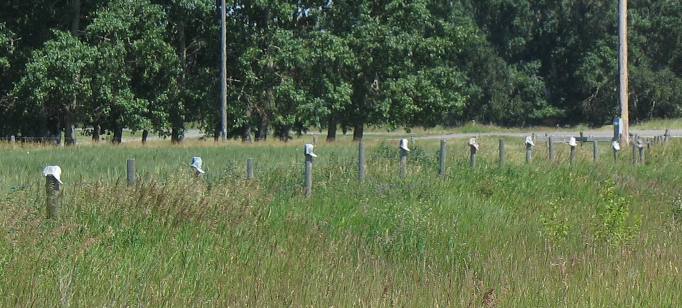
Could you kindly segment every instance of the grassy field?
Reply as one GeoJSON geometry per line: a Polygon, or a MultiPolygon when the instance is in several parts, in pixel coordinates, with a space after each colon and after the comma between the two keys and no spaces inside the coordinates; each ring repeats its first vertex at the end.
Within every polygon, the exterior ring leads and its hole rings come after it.
{"type": "Polygon", "coordinates": [[[191,142],[170,148],[167,142],[117,146],[103,145],[69,148],[0,146],[0,306],[458,306],[506,306],[529,307],[582,306],[628,306],[673,307],[682,302],[682,243],[681,140],[657,146],[648,151],[645,165],[632,165],[628,150],[615,163],[605,142],[599,163],[591,162],[591,146],[579,147],[578,164],[569,167],[567,145],[559,146],[557,162],[548,162],[546,146],[538,144],[532,164],[525,165],[523,146],[517,138],[507,140],[507,164],[500,168],[497,163],[497,139],[482,139],[477,169],[468,168],[468,149],[464,141],[449,141],[447,177],[437,177],[438,142],[419,141],[410,152],[408,178],[398,179],[398,146],[375,140],[367,143],[368,177],[363,185],[357,182],[356,162],[357,144],[346,142],[317,145],[312,198],[302,197],[303,141],[252,145],[191,142]],[[59,164],[64,171],[61,219],[45,220],[45,192],[41,169],[47,164],[59,164]],[[125,185],[125,160],[136,158],[140,180],[134,188],[125,185]],[[190,156],[202,156],[207,173],[203,181],[190,177],[190,156]],[[256,159],[256,181],[244,180],[246,158],[256,159]]]}
{"type": "MultiPolygon", "coordinates": [[[[573,126],[553,127],[543,126],[521,127],[502,127],[494,125],[489,125],[473,122],[467,122],[466,124],[456,127],[448,127],[438,126],[431,128],[424,128],[418,127],[407,130],[402,128],[392,129],[384,127],[369,127],[365,129],[368,138],[384,138],[387,136],[424,136],[441,135],[459,133],[465,134],[470,133],[514,133],[537,132],[545,132],[549,133],[558,132],[599,131],[613,131],[613,125],[608,125],[597,127],[593,127],[583,124],[573,126]]],[[[654,130],[677,129],[682,128],[682,119],[656,119],[637,123],[630,123],[633,130],[654,130]]],[[[327,131],[323,130],[319,133],[325,135],[327,131]]],[[[352,131],[348,134],[352,135],[352,131]]]]}
{"type": "MultiPolygon", "coordinates": [[[[377,127],[369,126],[365,128],[365,139],[379,140],[409,136],[414,137],[418,137],[453,134],[475,134],[498,133],[506,134],[535,132],[540,133],[550,133],[588,131],[601,131],[612,132],[614,128],[610,125],[606,125],[601,127],[592,127],[582,124],[574,126],[556,127],[539,126],[527,127],[502,127],[494,125],[488,125],[475,122],[468,122],[463,125],[456,127],[448,127],[438,126],[431,128],[416,127],[408,130],[401,128],[377,127]]],[[[682,129],[682,119],[655,119],[631,125],[633,130],[651,130],[682,129]]],[[[133,132],[126,130],[123,133],[123,139],[125,143],[140,143],[142,134],[140,131],[133,132]]],[[[199,139],[195,134],[204,135],[199,131],[199,126],[195,123],[186,123],[187,128],[195,131],[186,139],[199,139]]],[[[91,137],[86,135],[80,130],[77,138],[79,144],[92,144],[91,137]]],[[[321,142],[326,136],[326,129],[317,128],[309,131],[309,134],[319,135],[321,142]]],[[[352,130],[348,132],[344,135],[340,129],[337,133],[337,140],[344,141],[352,139],[352,130]]],[[[155,141],[162,140],[170,143],[170,137],[163,138],[151,133],[149,139],[155,141]]],[[[101,136],[103,142],[111,142],[112,134],[101,136]]],[[[212,136],[206,136],[207,139],[212,139],[212,136]]]]}

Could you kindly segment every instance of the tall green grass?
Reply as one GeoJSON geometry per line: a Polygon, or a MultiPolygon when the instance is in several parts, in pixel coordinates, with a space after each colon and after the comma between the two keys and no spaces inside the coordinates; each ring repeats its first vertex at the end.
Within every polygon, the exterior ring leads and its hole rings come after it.
{"type": "Polygon", "coordinates": [[[366,183],[357,183],[356,143],[319,144],[316,148],[313,197],[306,199],[302,193],[303,160],[301,139],[289,144],[256,145],[197,143],[180,146],[87,146],[71,148],[0,146],[0,199],[0,306],[71,306],[185,305],[255,306],[378,306],[389,305],[412,306],[673,306],[682,302],[680,272],[682,200],[679,190],[682,143],[660,145],[647,154],[647,164],[632,166],[628,150],[615,163],[605,143],[598,163],[591,162],[591,146],[580,147],[577,165],[568,166],[568,146],[558,146],[558,162],[548,162],[545,145],[538,145],[533,162],[526,166],[522,140],[507,139],[507,164],[500,168],[497,163],[497,139],[482,139],[477,169],[468,168],[468,149],[464,141],[449,141],[447,177],[438,178],[438,142],[418,142],[410,154],[407,179],[398,179],[398,145],[377,141],[367,142],[368,172],[366,183]],[[43,166],[57,163],[64,170],[61,220],[45,220],[43,166]],[[125,159],[136,158],[140,180],[134,188],[125,186],[125,159]],[[189,165],[191,156],[202,156],[207,174],[203,180],[192,179],[189,165]],[[256,181],[245,180],[246,158],[256,159],[256,181]]]}

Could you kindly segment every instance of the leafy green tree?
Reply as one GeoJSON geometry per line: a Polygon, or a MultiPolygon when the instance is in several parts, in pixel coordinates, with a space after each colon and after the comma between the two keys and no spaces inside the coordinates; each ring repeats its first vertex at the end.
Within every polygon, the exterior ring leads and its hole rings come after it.
{"type": "Polygon", "coordinates": [[[315,31],[306,41],[310,54],[308,65],[308,78],[306,78],[306,86],[311,96],[309,103],[299,106],[301,116],[307,120],[306,124],[321,127],[326,126],[328,130],[327,141],[335,141],[337,127],[343,113],[351,103],[352,89],[349,73],[350,68],[357,65],[355,57],[343,38],[326,31],[315,31]]]}
{"type": "Polygon", "coordinates": [[[297,29],[300,11],[296,1],[270,1],[241,1],[230,9],[230,24],[236,37],[228,52],[237,62],[230,73],[232,80],[229,89],[231,102],[228,107],[228,114],[234,133],[250,133],[251,127],[256,126],[256,140],[266,139],[269,127],[273,127],[278,138],[288,141],[290,129],[301,130],[305,128],[299,113],[299,105],[305,105],[310,98],[304,88],[303,84],[307,55],[306,49],[297,29]]]}
{"type": "Polygon", "coordinates": [[[14,35],[10,30],[5,27],[4,23],[0,23],[0,73],[0,98],[0,135],[4,132],[10,132],[14,133],[15,129],[14,124],[10,116],[8,90],[10,81],[9,74],[5,73],[11,70],[11,64],[10,60],[15,48],[14,44],[14,35]]]}
{"type": "Polygon", "coordinates": [[[602,123],[608,121],[619,109],[619,105],[612,102],[617,102],[617,96],[618,90],[613,77],[617,75],[618,69],[617,53],[615,49],[605,42],[598,42],[596,47],[595,47],[583,56],[576,70],[576,81],[581,85],[579,95],[584,98],[581,104],[581,112],[590,123],[602,123]]]}
{"type": "Polygon", "coordinates": [[[82,120],[82,116],[86,110],[86,106],[92,96],[91,80],[95,51],[67,32],[55,31],[53,39],[47,42],[44,47],[35,51],[26,67],[26,72],[22,79],[17,83],[13,93],[22,108],[23,113],[32,117],[43,117],[48,119],[52,132],[64,129],[66,145],[75,144],[76,140],[75,131],[75,124],[82,120]]]}
{"type": "MultiPolygon", "coordinates": [[[[423,0],[340,1],[318,0],[228,0],[228,134],[249,140],[254,132],[258,141],[266,138],[272,128],[281,140],[288,140],[292,131],[301,133],[313,128],[327,128],[328,141],[335,139],[337,127],[353,130],[354,138],[360,139],[367,125],[410,128],[414,126],[457,125],[472,119],[504,125],[524,125],[586,122],[594,125],[607,124],[619,109],[616,99],[617,45],[616,2],[580,0],[465,0],[445,1],[423,0]]],[[[181,141],[186,123],[194,122],[216,137],[219,125],[218,82],[218,1],[208,0],[21,1],[9,0],[0,3],[0,134],[47,135],[69,126],[69,141],[75,124],[93,128],[93,136],[99,139],[99,128],[114,132],[114,142],[120,141],[124,128],[170,136],[173,142],[181,141]],[[49,65],[45,59],[65,57],[64,50],[88,57],[49,65]],[[67,90],[59,94],[48,85],[68,83],[67,90]],[[64,74],[58,74],[59,65],[65,65],[64,74]],[[59,97],[49,102],[45,96],[59,97]],[[69,88],[83,83],[82,89],[69,88]]],[[[680,115],[682,60],[682,3],[674,0],[630,0],[630,96],[632,121],[680,115]]]]}
{"type": "MultiPolygon", "coordinates": [[[[109,3],[107,7],[99,11],[91,24],[87,26],[86,33],[89,41],[96,46],[98,51],[95,63],[97,74],[93,78],[93,87],[94,91],[91,109],[93,124],[112,131],[114,143],[121,143],[123,128],[128,128],[132,130],[151,129],[162,134],[168,131],[170,113],[182,107],[174,107],[180,104],[177,100],[177,77],[180,72],[177,55],[171,45],[166,40],[166,16],[162,7],[146,1],[118,0],[109,3]]],[[[178,133],[172,141],[179,141],[178,133]]]]}
{"type": "Polygon", "coordinates": [[[5,27],[4,23],[0,23],[0,68],[4,73],[10,68],[9,55],[13,52],[14,48],[13,33],[5,27]]]}
{"type": "Polygon", "coordinates": [[[179,69],[175,80],[177,91],[165,105],[164,112],[168,118],[170,129],[171,140],[175,142],[180,141],[184,133],[185,123],[194,121],[201,122],[204,117],[211,119],[210,115],[218,110],[218,99],[215,89],[218,85],[215,81],[218,51],[217,42],[218,35],[216,18],[216,0],[174,0],[170,1],[153,1],[164,8],[167,18],[166,28],[168,35],[167,41],[172,45],[177,56],[179,69]]]}
{"type": "Polygon", "coordinates": [[[436,5],[429,1],[386,1],[381,3],[359,4],[359,8],[350,10],[358,15],[353,19],[357,22],[349,34],[349,39],[358,64],[355,70],[353,83],[353,98],[351,106],[347,110],[345,119],[354,129],[354,140],[362,138],[364,125],[385,124],[394,127],[399,126],[410,127],[418,125],[431,126],[442,123],[446,118],[461,116],[469,102],[471,88],[467,75],[458,68],[463,48],[473,39],[466,27],[462,27],[458,20],[442,11],[453,9],[436,5]]]}

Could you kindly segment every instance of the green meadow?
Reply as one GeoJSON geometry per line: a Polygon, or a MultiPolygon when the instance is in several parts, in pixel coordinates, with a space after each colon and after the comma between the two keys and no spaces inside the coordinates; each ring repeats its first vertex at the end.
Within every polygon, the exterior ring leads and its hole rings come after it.
{"type": "Polygon", "coordinates": [[[506,138],[506,164],[498,166],[498,139],[482,139],[477,168],[469,168],[467,140],[448,140],[446,177],[438,177],[438,141],[417,141],[408,157],[408,177],[399,179],[397,141],[367,140],[367,178],[362,184],[357,181],[357,144],[344,140],[331,144],[319,142],[315,149],[313,196],[303,197],[303,144],[309,137],[287,143],[273,142],[249,145],[233,142],[192,141],[176,147],[160,142],[114,146],[105,144],[61,148],[2,144],[0,152],[0,306],[402,306],[545,307],[568,306],[627,306],[672,307],[682,303],[682,171],[682,142],[677,140],[648,149],[644,164],[633,165],[627,148],[615,161],[608,144],[601,142],[600,161],[592,162],[592,144],[579,145],[577,162],[570,166],[568,145],[557,145],[557,162],[548,162],[546,145],[538,142],[532,163],[526,164],[522,138],[506,138]],[[59,165],[62,169],[61,218],[48,220],[45,213],[45,180],[41,172],[45,165],[59,165]],[[202,156],[207,173],[201,180],[193,177],[189,165],[192,156],[202,156]],[[126,159],[136,159],[138,183],[130,188],[126,182],[126,159]],[[255,180],[245,179],[246,158],[255,158],[255,180]]]}

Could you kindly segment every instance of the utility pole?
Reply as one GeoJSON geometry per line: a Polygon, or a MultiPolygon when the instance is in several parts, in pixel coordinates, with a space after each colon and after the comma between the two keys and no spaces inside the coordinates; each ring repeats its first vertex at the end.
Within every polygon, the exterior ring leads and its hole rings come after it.
{"type": "Polygon", "coordinates": [[[621,117],[623,126],[622,131],[621,142],[624,144],[629,144],[629,121],[628,98],[628,56],[627,33],[627,0],[619,0],[619,61],[619,99],[621,110],[621,117]]]}
{"type": "Polygon", "coordinates": [[[220,136],[223,141],[227,140],[226,139],[226,129],[227,115],[226,111],[227,99],[226,95],[227,89],[227,80],[226,76],[227,72],[226,57],[227,59],[226,50],[226,0],[221,0],[220,14],[221,26],[221,67],[220,90],[221,112],[221,121],[220,136]]]}

